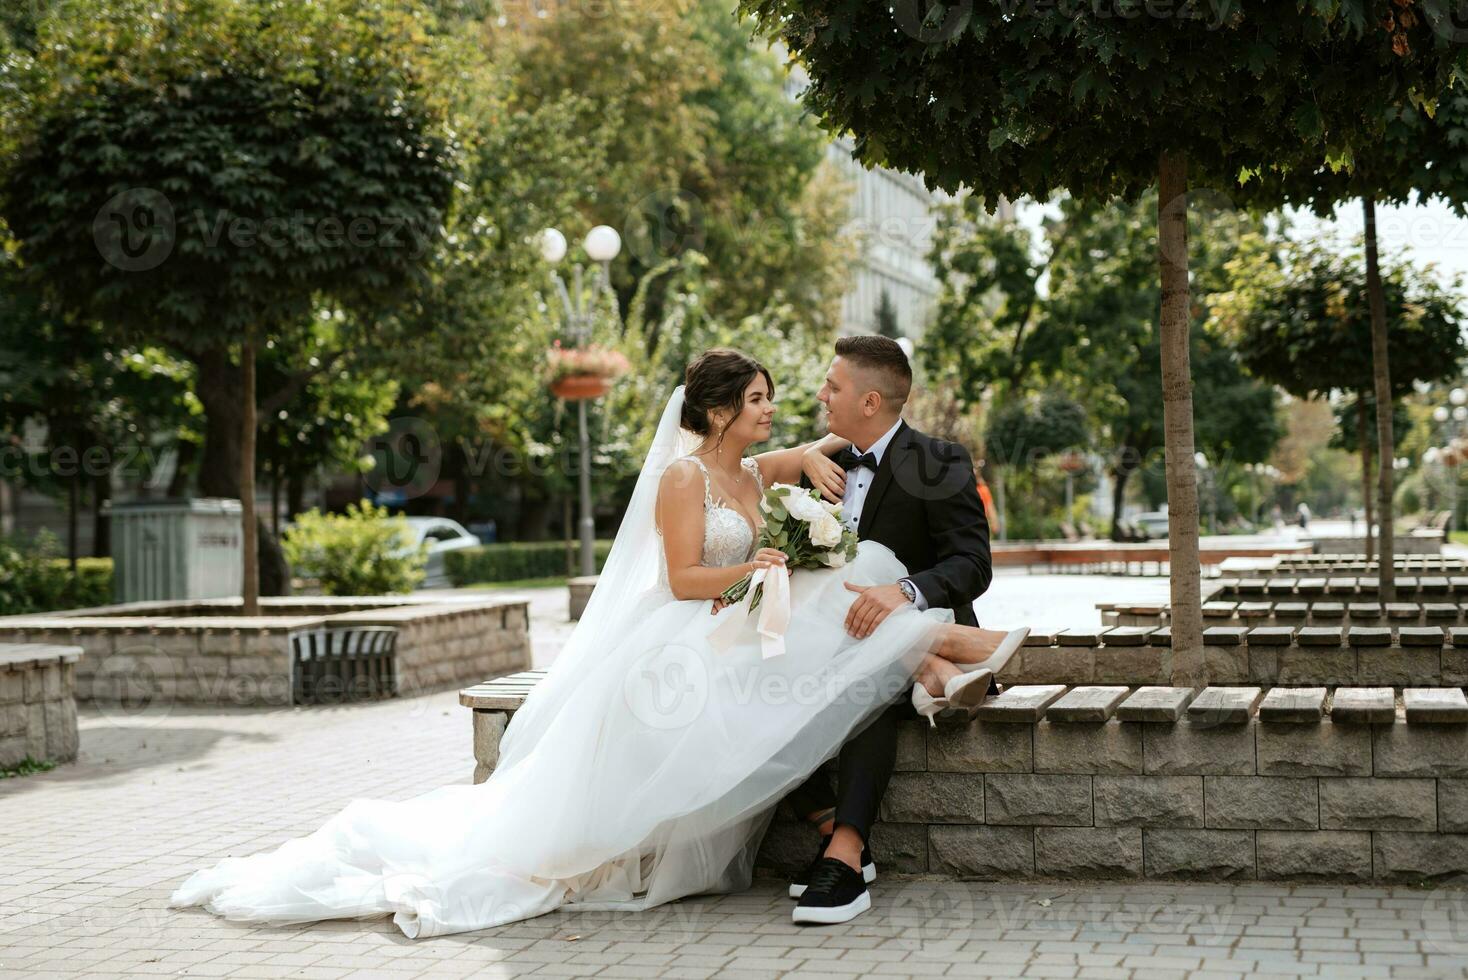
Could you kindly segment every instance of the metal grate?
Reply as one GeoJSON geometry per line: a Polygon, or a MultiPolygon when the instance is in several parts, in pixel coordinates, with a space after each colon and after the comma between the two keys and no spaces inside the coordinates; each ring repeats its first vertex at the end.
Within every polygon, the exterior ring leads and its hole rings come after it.
{"type": "Polygon", "coordinates": [[[395,652],[398,629],[379,625],[320,629],[296,633],[291,636],[293,704],[332,704],[389,698],[396,695],[395,652]]]}

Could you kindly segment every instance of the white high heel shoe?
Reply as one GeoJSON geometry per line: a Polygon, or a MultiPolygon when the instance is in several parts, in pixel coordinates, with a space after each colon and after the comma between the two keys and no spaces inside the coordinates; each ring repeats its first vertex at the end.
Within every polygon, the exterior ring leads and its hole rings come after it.
{"type": "Polygon", "coordinates": [[[931,727],[937,727],[936,715],[948,707],[947,697],[936,698],[927,692],[921,683],[915,683],[912,689],[911,699],[914,708],[920,716],[928,719],[931,727]]]}
{"type": "Polygon", "coordinates": [[[969,666],[963,673],[953,676],[945,685],[944,699],[948,707],[963,708],[972,716],[983,702],[994,677],[1022,646],[1030,631],[1027,626],[1009,632],[996,649],[985,661],[969,666]]]}

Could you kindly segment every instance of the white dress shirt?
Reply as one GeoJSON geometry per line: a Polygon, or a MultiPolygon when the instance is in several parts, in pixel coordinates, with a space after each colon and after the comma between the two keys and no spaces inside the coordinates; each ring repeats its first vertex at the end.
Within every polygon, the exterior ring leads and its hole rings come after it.
{"type": "MultiPolygon", "coordinates": [[[[865,467],[858,467],[847,472],[842,508],[844,522],[853,532],[857,529],[865,501],[876,474],[865,467]]],[[[900,419],[867,449],[858,448],[853,442],[852,449],[858,456],[870,452],[880,464],[891,442],[902,423],[900,419]]],[[[928,608],[925,597],[914,582],[917,609],[924,610],[928,608]]]]}

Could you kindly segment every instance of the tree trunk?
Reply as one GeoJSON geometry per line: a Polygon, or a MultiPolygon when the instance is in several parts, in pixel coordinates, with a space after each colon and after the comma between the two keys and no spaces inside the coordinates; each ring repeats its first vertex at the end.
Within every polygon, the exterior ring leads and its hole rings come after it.
{"type": "Polygon", "coordinates": [[[80,486],[82,478],[80,471],[72,475],[68,483],[68,512],[67,516],[68,530],[68,565],[73,578],[77,573],[78,545],[78,513],[80,505],[80,486]]]}
{"type": "Polygon", "coordinates": [[[237,396],[241,402],[240,423],[239,481],[243,536],[242,616],[251,617],[259,615],[259,541],[256,522],[255,491],[256,412],[255,397],[255,349],[252,331],[247,330],[241,342],[241,383],[237,396]]]}
{"type": "Polygon", "coordinates": [[[305,477],[298,473],[292,473],[287,476],[286,493],[287,507],[286,514],[288,520],[294,520],[297,515],[304,511],[305,477]]]}
{"type": "Polygon", "coordinates": [[[1372,532],[1373,514],[1372,491],[1372,456],[1371,443],[1368,433],[1364,397],[1357,397],[1357,416],[1359,449],[1362,461],[1362,479],[1364,522],[1364,542],[1365,560],[1369,564],[1374,553],[1374,538],[1372,532]]]}
{"type": "Polygon", "coordinates": [[[1113,512],[1113,519],[1111,531],[1111,540],[1118,542],[1123,540],[1119,525],[1123,513],[1125,497],[1125,488],[1132,471],[1128,468],[1119,468],[1113,471],[1114,483],[1112,496],[1113,512]]]}
{"type": "Polygon", "coordinates": [[[190,468],[197,454],[197,448],[195,443],[187,441],[178,441],[176,448],[176,460],[175,469],[166,492],[167,497],[174,499],[184,498],[189,495],[190,468]]]}
{"type": "Polygon", "coordinates": [[[1394,533],[1394,459],[1393,409],[1388,356],[1388,333],[1378,259],[1374,198],[1368,195],[1363,198],[1367,287],[1372,329],[1372,347],[1377,435],[1379,450],[1379,508],[1380,544],[1378,549],[1380,570],[1379,585],[1381,602],[1395,602],[1394,533]]]}
{"type": "Polygon", "coordinates": [[[272,534],[278,538],[280,534],[280,508],[281,486],[278,474],[273,474],[271,481],[271,526],[272,534]]]}
{"type": "Polygon", "coordinates": [[[1198,511],[1190,363],[1190,317],[1187,242],[1187,163],[1185,153],[1163,150],[1159,158],[1158,234],[1161,295],[1160,310],[1161,365],[1165,440],[1166,478],[1168,492],[1171,625],[1171,682],[1174,686],[1200,688],[1208,683],[1203,655],[1198,511]]]}
{"type": "Polygon", "coordinates": [[[107,506],[111,499],[111,471],[109,469],[96,475],[93,484],[93,498],[94,504],[93,521],[94,525],[92,554],[97,557],[106,557],[110,555],[110,516],[107,506]]]}

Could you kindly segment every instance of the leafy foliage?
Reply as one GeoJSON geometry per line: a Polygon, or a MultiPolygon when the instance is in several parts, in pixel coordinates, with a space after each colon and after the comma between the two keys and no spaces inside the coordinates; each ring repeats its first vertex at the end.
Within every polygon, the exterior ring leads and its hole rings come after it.
{"type": "Polygon", "coordinates": [[[412,532],[404,519],[390,517],[386,507],[376,508],[367,500],[348,506],[344,514],[325,514],[315,509],[298,516],[284,536],[282,544],[293,569],[301,576],[316,578],[325,594],[351,596],[408,593],[424,579],[427,549],[415,547],[412,532]]]}
{"type": "MultiPolygon", "coordinates": [[[[1302,398],[1338,391],[1360,393],[1372,390],[1371,332],[1364,263],[1359,252],[1336,253],[1316,243],[1274,246],[1254,236],[1228,265],[1230,288],[1208,297],[1213,311],[1211,327],[1239,348],[1245,366],[1254,374],[1302,398]]],[[[1455,377],[1467,352],[1461,334],[1465,317],[1460,298],[1461,286],[1446,287],[1433,276],[1406,261],[1383,258],[1382,280],[1391,335],[1392,391],[1399,396],[1412,390],[1414,383],[1455,377]]]]}

